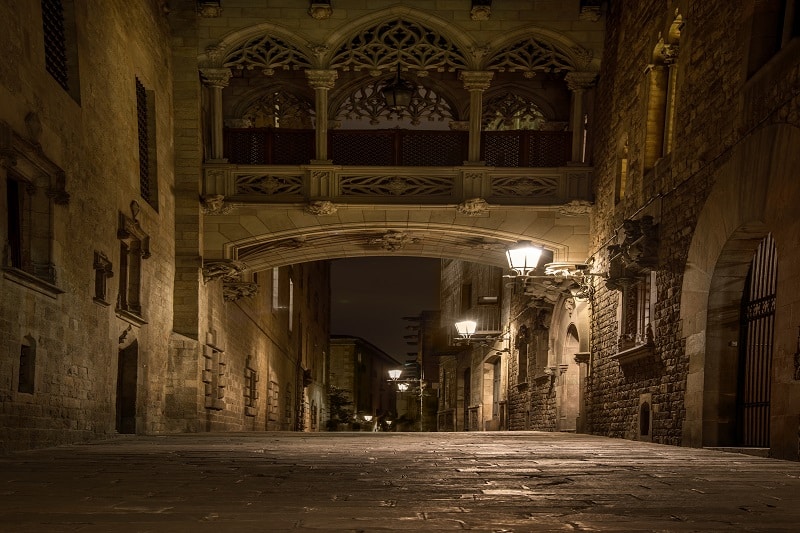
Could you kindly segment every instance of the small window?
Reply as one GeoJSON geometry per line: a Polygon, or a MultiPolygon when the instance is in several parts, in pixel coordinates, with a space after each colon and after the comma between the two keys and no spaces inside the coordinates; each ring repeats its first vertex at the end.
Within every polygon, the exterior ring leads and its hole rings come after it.
{"type": "Polygon", "coordinates": [[[73,0],[41,0],[41,6],[46,70],[55,80],[76,102],[80,101],[77,51],[76,46],[76,33],[73,0]]]}
{"type": "Polygon", "coordinates": [[[141,197],[157,211],[158,207],[158,194],[156,168],[156,153],[155,102],[154,92],[146,89],[137,77],[136,82],[136,92],[138,135],[140,190],[141,197]]]}

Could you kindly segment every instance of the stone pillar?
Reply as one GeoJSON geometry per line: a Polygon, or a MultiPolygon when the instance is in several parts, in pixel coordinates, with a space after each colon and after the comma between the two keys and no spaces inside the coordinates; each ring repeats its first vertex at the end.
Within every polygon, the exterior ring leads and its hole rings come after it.
{"type": "Polygon", "coordinates": [[[475,164],[480,162],[480,147],[482,120],[482,94],[490,85],[494,72],[490,71],[461,71],[459,77],[463,81],[464,87],[470,94],[470,110],[469,133],[468,163],[475,164]]]}
{"type": "Polygon", "coordinates": [[[662,154],[665,155],[671,153],[672,149],[674,125],[676,102],[677,72],[677,63],[679,47],[676,45],[665,45],[661,52],[664,59],[664,64],[668,67],[667,82],[666,107],[664,130],[664,137],[662,154]]]}
{"type": "Polygon", "coordinates": [[[216,162],[224,162],[223,153],[223,122],[222,99],[222,89],[228,85],[231,76],[231,72],[229,68],[203,68],[200,71],[206,85],[210,88],[211,94],[210,105],[211,103],[211,121],[210,160],[216,162]]]}
{"type": "Polygon", "coordinates": [[[338,77],[338,72],[334,70],[307,70],[305,73],[310,86],[315,90],[316,134],[316,163],[331,163],[328,159],[328,145],[327,141],[328,129],[328,91],[334,87],[335,82],[338,77]]]}
{"type": "Polygon", "coordinates": [[[571,162],[576,163],[585,163],[587,157],[585,152],[586,144],[586,129],[584,120],[585,110],[585,104],[584,99],[586,91],[594,86],[597,74],[594,72],[569,72],[565,77],[568,88],[572,94],[571,105],[570,128],[573,134],[572,141],[571,162]]]}
{"type": "Polygon", "coordinates": [[[589,373],[590,357],[590,352],[579,352],[575,354],[574,360],[579,366],[578,403],[578,413],[576,425],[576,433],[588,433],[588,423],[586,409],[586,400],[585,395],[587,378],[589,373]]]}

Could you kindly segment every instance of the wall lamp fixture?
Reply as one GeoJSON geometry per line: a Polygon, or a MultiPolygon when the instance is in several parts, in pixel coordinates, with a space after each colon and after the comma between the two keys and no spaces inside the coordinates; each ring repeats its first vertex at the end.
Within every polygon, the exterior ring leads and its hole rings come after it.
{"type": "Polygon", "coordinates": [[[544,275],[534,273],[538,266],[543,250],[535,246],[529,241],[521,241],[507,249],[507,256],[509,267],[513,273],[506,277],[522,279],[526,284],[526,288],[535,293],[543,292],[560,292],[581,299],[591,298],[594,289],[590,280],[593,276],[608,278],[608,273],[591,273],[591,263],[553,262],[545,264],[543,268],[544,275]]]}

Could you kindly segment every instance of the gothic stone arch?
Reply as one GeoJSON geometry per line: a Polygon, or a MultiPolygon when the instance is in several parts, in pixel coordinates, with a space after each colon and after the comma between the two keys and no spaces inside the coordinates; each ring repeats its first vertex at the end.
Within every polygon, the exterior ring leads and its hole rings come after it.
{"type": "Polygon", "coordinates": [[[699,217],[688,255],[681,294],[681,319],[689,367],[685,396],[686,416],[683,426],[683,444],[689,446],[716,445],[720,438],[720,421],[717,417],[719,397],[726,385],[719,375],[720,360],[730,355],[730,341],[737,339],[730,323],[731,299],[740,298],[749,260],[759,241],[769,232],[773,234],[778,252],[778,278],[772,372],[771,456],[797,460],[798,413],[800,409],[800,386],[796,380],[795,355],[798,339],[797,311],[800,301],[797,280],[800,276],[800,248],[797,244],[800,233],[800,218],[787,219],[783,214],[794,212],[792,207],[800,204],[797,170],[800,166],[800,129],[785,124],[760,129],[733,150],[731,157],[716,171],[714,187],[699,217]]]}

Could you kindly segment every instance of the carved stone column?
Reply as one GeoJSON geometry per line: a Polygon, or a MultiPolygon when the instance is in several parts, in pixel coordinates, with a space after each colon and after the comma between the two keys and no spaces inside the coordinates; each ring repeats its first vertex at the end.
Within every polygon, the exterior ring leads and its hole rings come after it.
{"type": "Polygon", "coordinates": [[[480,145],[482,121],[482,93],[489,88],[494,72],[490,71],[461,71],[459,77],[463,81],[464,87],[470,94],[470,110],[469,133],[468,161],[473,164],[480,161],[480,145]]]}
{"type": "Polygon", "coordinates": [[[211,89],[211,129],[210,150],[211,160],[219,162],[224,162],[223,155],[223,125],[222,102],[222,90],[228,85],[231,75],[231,70],[227,68],[204,68],[200,70],[205,84],[211,89]]]}
{"type": "Polygon", "coordinates": [[[338,72],[334,70],[307,70],[305,73],[310,86],[315,90],[316,134],[316,162],[323,163],[331,163],[328,160],[328,147],[327,143],[328,125],[328,91],[334,87],[335,82],[338,77],[338,72]]]}
{"type": "Polygon", "coordinates": [[[594,72],[570,72],[564,77],[568,87],[572,94],[570,125],[571,131],[573,132],[572,143],[571,161],[575,163],[582,163],[586,162],[586,156],[585,152],[586,144],[586,130],[584,120],[585,111],[584,100],[585,92],[594,86],[597,74],[594,72]]]}
{"type": "Polygon", "coordinates": [[[662,153],[665,155],[671,153],[672,149],[674,122],[676,103],[677,69],[677,62],[679,49],[678,45],[665,45],[661,51],[664,62],[668,69],[668,80],[666,100],[666,112],[664,134],[663,149],[662,153]]]}

